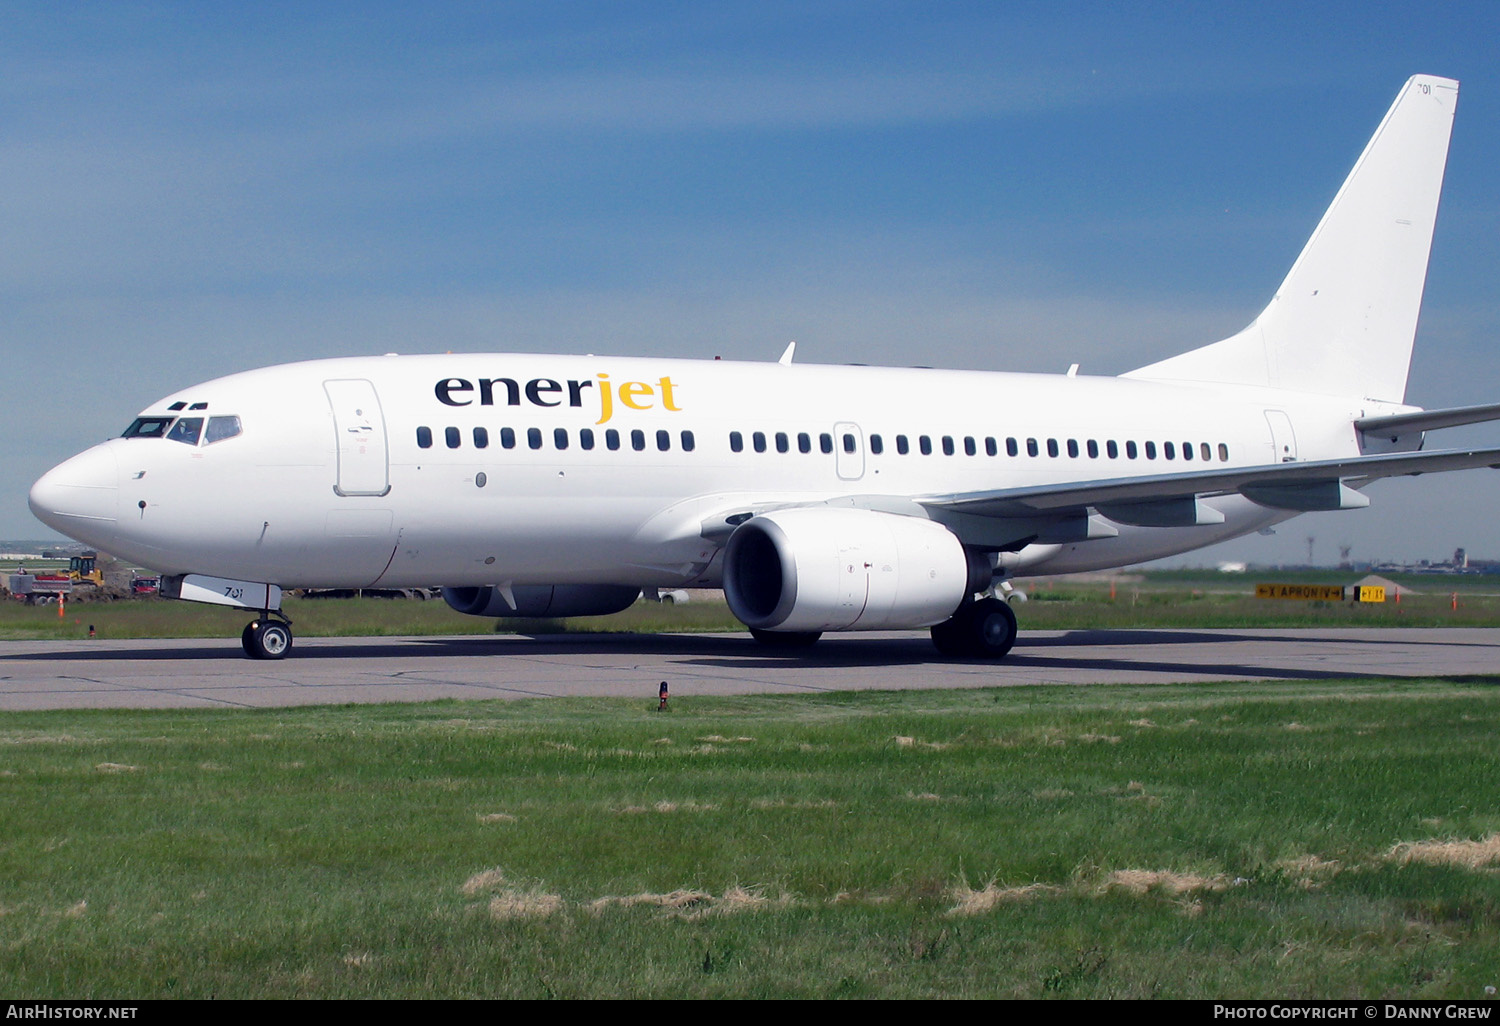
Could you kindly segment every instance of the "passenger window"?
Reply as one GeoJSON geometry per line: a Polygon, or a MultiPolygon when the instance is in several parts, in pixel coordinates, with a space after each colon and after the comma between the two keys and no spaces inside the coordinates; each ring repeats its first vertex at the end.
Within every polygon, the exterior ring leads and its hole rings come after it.
{"type": "Polygon", "coordinates": [[[1117,459],[1119,454],[1117,443],[1113,439],[1106,442],[1106,454],[1109,459],[1117,459]]]}
{"type": "Polygon", "coordinates": [[[806,432],[802,432],[797,435],[798,451],[804,454],[810,453],[812,448],[810,435],[806,432]]]}
{"type": "Polygon", "coordinates": [[[1138,451],[1136,442],[1132,440],[1127,440],[1125,448],[1126,454],[1128,459],[1133,460],[1137,459],[1138,455],[1138,451]]]}
{"type": "Polygon", "coordinates": [[[752,434],[752,445],[756,453],[764,453],[767,448],[766,438],[763,432],[757,431],[752,434]]]}
{"type": "Polygon", "coordinates": [[[1059,457],[1059,446],[1056,439],[1049,438],[1046,443],[1048,456],[1054,458],[1059,457]]]}
{"type": "Polygon", "coordinates": [[[925,435],[921,435],[918,440],[919,444],[919,449],[922,455],[931,455],[933,450],[930,437],[925,435]]]}
{"type": "Polygon", "coordinates": [[[846,433],[842,436],[843,448],[844,452],[850,454],[855,453],[857,444],[855,436],[851,433],[846,433]]]}
{"type": "Polygon", "coordinates": [[[239,416],[217,416],[209,418],[204,437],[204,445],[212,444],[241,434],[241,424],[239,416]]]}
{"type": "Polygon", "coordinates": [[[997,440],[993,437],[986,437],[985,442],[985,447],[986,455],[990,457],[994,457],[998,455],[998,447],[997,440]]]}
{"type": "Polygon", "coordinates": [[[605,438],[606,448],[610,451],[616,451],[620,449],[621,441],[617,429],[606,429],[605,438]]]}
{"type": "Polygon", "coordinates": [[[695,442],[694,433],[690,430],[683,430],[681,433],[681,446],[684,452],[692,452],[695,448],[695,442]]]}
{"type": "Polygon", "coordinates": [[[636,451],[644,451],[645,447],[645,439],[644,432],[640,429],[632,429],[631,434],[631,440],[632,448],[636,451]]]}
{"type": "Polygon", "coordinates": [[[1078,458],[1079,452],[1079,447],[1076,439],[1067,439],[1066,446],[1067,453],[1070,458],[1078,458]]]}
{"type": "Polygon", "coordinates": [[[455,449],[459,447],[461,443],[461,437],[459,429],[453,426],[450,426],[445,429],[445,442],[448,448],[455,449]]]}
{"type": "Polygon", "coordinates": [[[539,450],[542,446],[542,434],[540,429],[534,427],[527,430],[527,439],[529,448],[533,450],[539,450]]]}
{"type": "Polygon", "coordinates": [[[790,443],[789,436],[784,432],[777,432],[775,435],[775,445],[778,453],[787,453],[790,448],[790,443]]]}
{"type": "Polygon", "coordinates": [[[1184,442],[1182,445],[1182,456],[1184,460],[1193,460],[1194,448],[1192,442],[1184,442]]]}
{"type": "Polygon", "coordinates": [[[1033,438],[1027,438],[1026,443],[1027,452],[1030,457],[1035,457],[1039,456],[1039,448],[1037,439],[1033,438]]]}
{"type": "Polygon", "coordinates": [[[1206,462],[1212,460],[1212,453],[1209,443],[1200,443],[1200,451],[1201,459],[1206,462]]]}
{"type": "Polygon", "coordinates": [[[831,434],[824,432],[819,435],[820,451],[825,454],[831,454],[833,451],[833,440],[831,434]]]}
{"type": "Polygon", "coordinates": [[[1229,453],[1227,445],[1224,443],[1219,443],[1218,448],[1219,458],[1221,462],[1227,462],[1229,459],[1229,453]]]}
{"type": "Polygon", "coordinates": [[[595,436],[593,430],[589,428],[580,429],[579,437],[580,447],[584,450],[592,450],[595,445],[595,436]]]}
{"type": "Polygon", "coordinates": [[[1164,459],[1171,460],[1175,459],[1175,448],[1173,443],[1169,441],[1163,444],[1163,449],[1164,459]]]}
{"type": "Polygon", "coordinates": [[[875,455],[880,455],[883,451],[883,441],[881,435],[877,434],[872,434],[869,439],[869,445],[871,453],[875,455]]]}
{"type": "Polygon", "coordinates": [[[941,439],[942,450],[944,454],[950,456],[954,455],[955,450],[954,439],[950,436],[944,435],[941,439]]]}
{"type": "Polygon", "coordinates": [[[554,444],[556,449],[561,450],[566,450],[569,446],[569,436],[567,430],[563,428],[556,428],[554,431],[554,444]]]}
{"type": "Polygon", "coordinates": [[[743,439],[742,434],[738,431],[731,431],[729,437],[731,451],[737,453],[743,451],[743,439]]]}
{"type": "Polygon", "coordinates": [[[1015,457],[1019,455],[1019,449],[1017,441],[1014,437],[1007,437],[1006,442],[1006,451],[1008,456],[1015,457]]]}
{"type": "Polygon", "coordinates": [[[506,449],[513,449],[516,443],[516,439],[514,429],[507,427],[501,428],[500,437],[502,447],[506,449]]]}
{"type": "Polygon", "coordinates": [[[903,434],[899,434],[896,438],[896,449],[898,454],[905,455],[909,453],[909,442],[907,437],[903,434]]]}
{"type": "Polygon", "coordinates": [[[664,452],[670,450],[670,432],[663,429],[656,430],[656,442],[658,450],[664,452]]]}
{"type": "Polygon", "coordinates": [[[1099,447],[1097,441],[1089,439],[1086,444],[1086,451],[1090,459],[1097,459],[1099,455],[1099,447]]]}
{"type": "Polygon", "coordinates": [[[1148,460],[1152,460],[1156,459],[1156,447],[1155,443],[1151,441],[1147,441],[1144,446],[1145,455],[1148,460]]]}
{"type": "Polygon", "coordinates": [[[416,430],[416,438],[419,448],[426,449],[430,448],[433,442],[432,433],[430,427],[424,426],[419,426],[416,430]]]}
{"type": "Polygon", "coordinates": [[[194,446],[197,445],[203,422],[203,417],[181,418],[173,425],[166,437],[171,440],[194,446]]]}
{"type": "Polygon", "coordinates": [[[487,428],[482,427],[474,427],[473,432],[474,446],[481,449],[487,448],[489,440],[487,428]]]}

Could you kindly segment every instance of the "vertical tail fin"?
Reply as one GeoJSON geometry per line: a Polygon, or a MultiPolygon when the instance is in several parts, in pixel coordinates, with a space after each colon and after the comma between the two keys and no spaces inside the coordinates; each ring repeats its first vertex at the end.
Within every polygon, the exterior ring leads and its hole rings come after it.
{"type": "Polygon", "coordinates": [[[1246,384],[1401,402],[1404,396],[1458,92],[1456,80],[1416,75],[1405,84],[1269,305],[1247,328],[1230,338],[1126,373],[1129,378],[1246,384]]]}

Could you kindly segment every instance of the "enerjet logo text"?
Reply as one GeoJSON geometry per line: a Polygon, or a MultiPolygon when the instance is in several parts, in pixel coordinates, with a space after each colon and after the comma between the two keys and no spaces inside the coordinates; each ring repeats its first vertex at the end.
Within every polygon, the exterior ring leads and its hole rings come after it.
{"type": "Polygon", "coordinates": [[[451,407],[504,405],[519,406],[523,402],[542,407],[596,408],[600,414],[596,424],[604,424],[614,416],[617,401],[621,407],[636,411],[662,410],[677,413],[675,385],[667,375],[652,383],[636,381],[612,383],[608,374],[600,373],[595,379],[561,380],[538,378],[523,382],[508,378],[491,378],[474,381],[461,378],[446,378],[435,383],[435,396],[442,403],[451,407]]]}

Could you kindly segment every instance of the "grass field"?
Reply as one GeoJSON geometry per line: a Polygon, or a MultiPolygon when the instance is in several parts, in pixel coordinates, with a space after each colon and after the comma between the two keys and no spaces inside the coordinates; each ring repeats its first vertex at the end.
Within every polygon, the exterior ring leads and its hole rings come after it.
{"type": "Polygon", "coordinates": [[[284,710],[12,713],[0,725],[0,979],[10,997],[1110,997],[1303,996],[1480,997],[1500,980],[1500,689],[1483,681],[1012,689],[680,700],[660,715],[651,701],[572,699],[284,710]]]}
{"type": "MultiPolygon", "coordinates": [[[[1258,600],[1252,595],[1257,578],[1200,571],[1157,571],[1116,580],[1061,578],[1019,582],[1032,600],[1015,606],[1023,629],[1317,627],[1354,626],[1500,626],[1500,580],[1481,575],[1407,576],[1396,579],[1422,592],[1382,604],[1322,603],[1258,600]]],[[[479,618],[456,613],[440,600],[304,599],[291,596],[284,601],[299,637],[387,636],[574,631],[738,631],[743,629],[720,598],[701,598],[680,606],[643,601],[617,615],[546,621],[479,618]]],[[[116,638],[236,637],[252,613],[152,598],[113,602],[74,602],[60,618],[56,606],[27,607],[17,602],[0,602],[0,640],[81,638],[93,624],[100,636],[116,638]]],[[[1350,583],[1352,573],[1324,572],[1266,572],[1264,579],[1287,583],[1350,583]]]]}

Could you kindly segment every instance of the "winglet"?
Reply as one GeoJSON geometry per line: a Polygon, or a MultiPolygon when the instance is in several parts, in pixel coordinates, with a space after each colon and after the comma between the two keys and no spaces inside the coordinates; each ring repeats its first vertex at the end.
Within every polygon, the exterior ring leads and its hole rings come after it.
{"type": "Polygon", "coordinates": [[[796,345],[796,341],[791,341],[788,345],[778,361],[779,364],[784,366],[791,365],[793,358],[796,345]]]}

